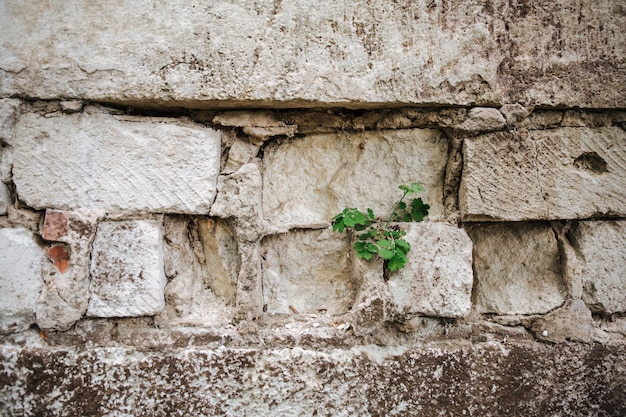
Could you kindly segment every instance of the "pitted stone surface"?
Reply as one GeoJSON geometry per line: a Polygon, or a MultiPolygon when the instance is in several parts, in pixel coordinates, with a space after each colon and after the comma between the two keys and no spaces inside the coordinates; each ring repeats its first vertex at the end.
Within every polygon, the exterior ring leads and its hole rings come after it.
{"type": "MultiPolygon", "coordinates": [[[[21,100],[16,99],[0,98],[0,143],[4,142],[11,145],[13,141],[13,132],[12,128],[17,121],[19,117],[20,108],[21,104],[21,100]]],[[[0,58],[0,62],[2,62],[2,58],[0,58]]]]}
{"type": "Polygon", "coordinates": [[[422,223],[418,224],[402,223],[402,228],[408,232],[404,239],[411,245],[406,267],[389,275],[388,286],[392,301],[400,313],[419,313],[427,316],[444,317],[463,317],[469,315],[471,304],[471,293],[473,281],[472,262],[472,242],[464,230],[451,225],[436,223],[422,223]]]}
{"type": "Polygon", "coordinates": [[[498,224],[467,227],[468,233],[473,242],[474,271],[476,281],[473,297],[477,310],[484,313],[511,314],[535,314],[546,313],[565,303],[566,289],[562,278],[557,241],[550,225],[538,223],[529,224],[498,224]]]}
{"type": "Polygon", "coordinates": [[[611,215],[626,216],[626,132],[619,127],[589,128],[574,128],[570,127],[539,131],[502,132],[466,139],[464,143],[464,167],[459,193],[461,213],[465,220],[507,220],[512,221],[550,219],[582,219],[599,215],[611,215]]]}
{"type": "Polygon", "coordinates": [[[130,317],[156,314],[164,308],[164,289],[166,282],[164,271],[162,226],[158,222],[149,220],[114,222],[109,221],[100,223],[93,243],[92,258],[90,273],[90,289],[91,295],[87,312],[87,316],[104,317],[130,317]]]}
{"type": "Polygon", "coordinates": [[[460,347],[436,346],[401,350],[382,347],[359,347],[322,352],[299,348],[269,349],[186,349],[175,351],[140,351],[120,348],[62,349],[35,349],[8,347],[0,352],[2,381],[12,381],[0,387],[0,411],[8,415],[54,415],[60,417],[84,415],[131,415],[139,417],[164,417],[173,415],[287,417],[325,415],[341,417],[362,416],[404,416],[479,415],[483,417],[520,417],[549,415],[607,417],[624,415],[626,404],[623,394],[626,350],[625,345],[571,344],[555,346],[547,344],[484,343],[460,347]]]}
{"type": "Polygon", "coordinates": [[[626,221],[582,221],[574,224],[570,230],[569,237],[577,252],[583,258],[584,266],[581,272],[581,277],[583,285],[583,299],[594,312],[609,314],[626,311],[626,221]]]}
{"type": "Polygon", "coordinates": [[[296,231],[283,235],[270,236],[264,239],[263,246],[264,255],[263,266],[263,289],[264,303],[267,307],[267,312],[285,314],[326,312],[333,315],[345,313],[353,304],[358,284],[352,276],[348,257],[350,245],[346,237],[326,229],[324,230],[296,231]]]}
{"type": "Polygon", "coordinates": [[[263,201],[264,214],[271,225],[280,227],[325,225],[338,213],[346,207],[356,207],[364,210],[370,206],[378,216],[388,216],[395,203],[403,194],[397,186],[404,183],[421,182],[427,190],[421,197],[432,207],[428,218],[434,220],[441,218],[443,214],[442,196],[444,173],[447,160],[448,143],[440,131],[429,129],[413,129],[347,134],[313,135],[278,146],[270,146],[265,151],[263,201]]]}
{"type": "Polygon", "coordinates": [[[60,2],[5,0],[0,15],[0,45],[0,94],[47,98],[70,97],[106,101],[179,105],[212,105],[221,100],[233,106],[275,103],[290,105],[406,103],[411,104],[498,105],[520,101],[546,106],[625,107],[624,41],[617,35],[623,24],[622,7],[609,0],[596,2],[536,1],[531,4],[511,4],[508,0],[466,1],[462,7],[424,0],[396,4],[384,0],[336,1],[326,4],[301,0],[276,3],[270,0],[209,3],[197,1],[173,1],[155,8],[145,0],[123,8],[106,8],[88,1],[77,5],[60,2]],[[587,16],[583,30],[578,16],[587,16]]]}
{"type": "Polygon", "coordinates": [[[43,256],[43,251],[36,243],[33,233],[23,228],[1,228],[0,233],[0,334],[27,329],[31,324],[35,323],[35,306],[43,285],[43,280],[41,276],[41,264],[43,256]]]}
{"type": "Polygon", "coordinates": [[[13,177],[19,197],[30,206],[36,208],[76,209],[81,208],[142,212],[207,213],[215,196],[220,156],[220,136],[216,131],[191,123],[173,119],[123,118],[93,111],[89,113],[45,117],[31,113],[23,116],[16,127],[16,140],[13,156],[13,177]]]}

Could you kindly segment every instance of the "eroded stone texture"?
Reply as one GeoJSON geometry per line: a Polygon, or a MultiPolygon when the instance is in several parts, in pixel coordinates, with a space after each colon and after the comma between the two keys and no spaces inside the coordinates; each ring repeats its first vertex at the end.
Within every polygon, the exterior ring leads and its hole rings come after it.
{"type": "Polygon", "coordinates": [[[509,220],[513,221],[539,219],[580,219],[600,215],[626,215],[626,132],[618,127],[593,128],[562,128],[542,131],[538,130],[489,134],[464,140],[464,170],[459,192],[461,212],[465,220],[509,220]]]}
{"type": "Polygon", "coordinates": [[[198,223],[199,234],[202,241],[206,265],[209,272],[207,277],[209,286],[217,295],[221,297],[229,304],[235,303],[236,297],[238,275],[242,265],[234,232],[225,222],[207,219],[198,223]]]}
{"type": "Polygon", "coordinates": [[[421,197],[432,207],[428,219],[439,219],[443,216],[442,192],[448,147],[447,141],[439,131],[428,129],[414,129],[346,134],[312,135],[283,144],[269,147],[265,150],[264,167],[263,207],[265,216],[273,227],[325,225],[338,213],[346,207],[356,207],[364,210],[370,206],[378,216],[387,216],[403,193],[397,186],[404,183],[421,182],[427,190],[421,197]]]}
{"type": "Polygon", "coordinates": [[[45,415],[51,413],[59,417],[83,415],[128,415],[157,417],[176,415],[212,416],[297,416],[328,415],[341,417],[360,416],[403,416],[478,415],[486,417],[519,417],[551,415],[605,417],[625,415],[626,407],[623,391],[626,385],[625,345],[570,344],[556,345],[529,343],[484,343],[478,345],[458,347],[442,346],[403,350],[391,348],[359,348],[321,352],[299,348],[281,349],[249,349],[183,350],[176,352],[143,351],[115,348],[94,348],[77,351],[18,348],[4,348],[0,354],[4,365],[0,371],[1,380],[13,382],[0,386],[0,404],[7,415],[45,415]]]}
{"type": "Polygon", "coordinates": [[[40,328],[48,330],[67,330],[85,314],[89,299],[89,276],[91,245],[94,239],[98,220],[104,216],[104,212],[98,211],[81,210],[72,212],[48,209],[45,214],[42,235],[44,239],[52,242],[45,252],[50,262],[44,262],[42,269],[45,285],[37,303],[37,323],[40,328]]]}
{"type": "Polygon", "coordinates": [[[232,308],[228,308],[227,303],[234,304],[234,298],[226,298],[232,295],[224,290],[224,282],[230,283],[231,278],[225,268],[215,259],[224,261],[218,248],[214,246],[210,247],[202,244],[206,240],[201,237],[202,224],[206,224],[207,219],[200,219],[196,222],[184,216],[172,216],[164,218],[164,235],[165,239],[164,262],[165,273],[169,281],[165,289],[166,304],[165,309],[156,320],[160,325],[177,326],[185,325],[216,326],[228,324],[232,308]],[[221,265],[221,269],[215,268],[221,265]],[[207,259],[208,254],[212,257],[207,259]]]}
{"type": "Polygon", "coordinates": [[[285,314],[326,312],[332,315],[345,313],[353,304],[358,284],[352,276],[349,258],[350,245],[346,237],[326,229],[324,230],[294,231],[289,234],[270,236],[263,240],[263,298],[268,312],[285,314]]]}
{"type": "Polygon", "coordinates": [[[593,340],[594,330],[594,325],[591,312],[582,300],[568,300],[564,306],[543,316],[532,323],[532,329],[535,335],[538,339],[555,343],[562,343],[567,341],[590,342],[593,340]]]}
{"type": "Polygon", "coordinates": [[[111,211],[196,213],[207,214],[215,194],[220,156],[220,137],[216,131],[183,121],[170,119],[122,118],[93,110],[87,113],[46,117],[31,113],[23,116],[16,127],[16,138],[13,159],[13,177],[19,197],[30,206],[36,208],[76,209],[80,208],[101,209],[111,211]]]}
{"type": "Polygon", "coordinates": [[[625,41],[618,34],[625,22],[621,7],[610,0],[583,2],[537,0],[531,4],[511,4],[508,0],[466,1],[462,7],[426,0],[395,4],[385,0],[337,1],[327,4],[306,1],[274,2],[269,0],[214,3],[173,1],[154,9],[147,0],[122,8],[107,8],[88,2],[77,5],[58,2],[42,4],[36,1],[5,0],[1,14],[0,95],[49,98],[70,97],[123,103],[210,106],[219,101],[232,105],[303,106],[338,104],[361,105],[384,103],[478,105],[530,102],[540,106],[625,107],[625,41]],[[581,29],[580,16],[585,16],[585,26],[581,29]],[[97,31],[98,36],[83,36],[97,31]]]}
{"type": "Polygon", "coordinates": [[[626,312],[626,221],[581,221],[573,225],[568,236],[578,253],[583,259],[584,265],[580,273],[583,285],[583,299],[594,312],[607,313],[626,312]]]}
{"type": "Polygon", "coordinates": [[[503,129],[506,125],[506,121],[502,114],[495,108],[473,107],[467,114],[467,118],[461,123],[453,126],[456,131],[469,134],[474,133],[499,130],[503,129]]]}
{"type": "Polygon", "coordinates": [[[467,231],[473,242],[474,271],[476,280],[473,297],[477,310],[484,313],[509,314],[534,314],[545,313],[563,304],[566,294],[566,289],[562,279],[557,241],[550,225],[538,223],[529,224],[498,224],[467,227],[467,231]]]}
{"type": "Polygon", "coordinates": [[[436,223],[424,223],[418,224],[402,223],[401,227],[408,232],[405,239],[411,246],[406,267],[390,274],[388,284],[392,301],[400,313],[418,313],[429,316],[444,317],[462,317],[468,315],[471,307],[471,293],[473,281],[472,262],[472,242],[464,230],[451,225],[436,223]]]}
{"type": "Polygon", "coordinates": [[[33,233],[23,228],[0,228],[0,333],[5,333],[24,330],[35,322],[35,305],[43,285],[41,274],[41,266],[43,251],[36,243],[33,233]]]}
{"type": "Polygon", "coordinates": [[[152,315],[161,311],[164,307],[164,290],[166,279],[164,272],[162,227],[159,222],[149,220],[119,221],[100,222],[93,245],[90,273],[90,298],[87,312],[87,316],[104,317],[122,317],[152,315]]]}
{"type": "Polygon", "coordinates": [[[12,201],[11,200],[11,196],[8,187],[2,182],[0,182],[0,215],[4,215],[7,214],[8,207],[11,205],[12,201]]]}
{"type": "MultiPolygon", "coordinates": [[[[0,98],[0,143],[3,142],[10,145],[13,143],[13,127],[19,117],[20,108],[22,100],[5,98],[0,98]]],[[[0,58],[0,62],[2,62],[2,58],[0,58]]]]}

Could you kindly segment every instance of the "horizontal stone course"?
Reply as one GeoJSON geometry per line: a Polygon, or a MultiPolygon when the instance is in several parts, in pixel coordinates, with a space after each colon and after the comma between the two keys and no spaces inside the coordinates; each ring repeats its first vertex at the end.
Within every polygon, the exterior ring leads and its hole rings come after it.
{"type": "Polygon", "coordinates": [[[13,382],[0,386],[0,411],[8,415],[47,415],[52,409],[57,417],[84,415],[129,415],[151,417],[178,415],[211,416],[294,416],[329,415],[341,417],[358,416],[412,416],[465,415],[526,417],[546,414],[599,417],[620,416],[626,411],[626,403],[623,395],[626,348],[622,345],[577,344],[560,346],[532,343],[481,343],[467,346],[427,346],[399,351],[393,348],[368,347],[322,352],[300,348],[266,349],[184,349],[176,351],[136,350],[117,348],[57,349],[7,348],[0,351],[0,361],[6,365],[0,369],[1,380],[13,382]]]}
{"type": "Polygon", "coordinates": [[[93,109],[87,113],[46,117],[33,113],[24,114],[16,125],[13,158],[13,177],[19,197],[31,207],[40,209],[51,208],[70,210],[81,208],[129,212],[159,212],[207,214],[215,196],[220,157],[220,134],[214,130],[180,120],[152,118],[123,118],[93,109]]]}
{"type": "Polygon", "coordinates": [[[476,105],[497,105],[520,102],[542,106],[625,107],[624,43],[619,34],[624,19],[620,6],[609,0],[596,2],[536,1],[532,5],[512,4],[506,0],[464,2],[462,7],[423,0],[398,4],[384,0],[336,1],[326,4],[301,0],[277,3],[270,0],[211,3],[196,1],[173,1],[154,9],[149,1],[138,1],[129,6],[106,8],[88,1],[74,6],[58,0],[41,5],[41,1],[5,0],[0,15],[0,95],[48,98],[66,97],[134,104],[207,107],[220,103],[232,106],[378,105],[382,103],[476,105]],[[588,16],[582,29],[577,16],[588,16]]]}

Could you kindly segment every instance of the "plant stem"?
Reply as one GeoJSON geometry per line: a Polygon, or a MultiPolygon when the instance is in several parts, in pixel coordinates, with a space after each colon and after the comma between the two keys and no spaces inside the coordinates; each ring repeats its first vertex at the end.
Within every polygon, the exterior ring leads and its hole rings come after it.
{"type": "Polygon", "coordinates": [[[403,195],[399,201],[398,201],[394,207],[390,216],[386,223],[385,222],[384,230],[388,230],[388,227],[391,222],[397,217],[397,212],[396,214],[397,209],[407,194],[409,192],[405,191],[404,191],[403,195]]]}

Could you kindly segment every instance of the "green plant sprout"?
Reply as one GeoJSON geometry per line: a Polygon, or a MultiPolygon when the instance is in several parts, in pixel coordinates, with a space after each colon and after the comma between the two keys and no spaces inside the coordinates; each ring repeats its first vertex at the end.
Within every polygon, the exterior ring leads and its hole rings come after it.
{"type": "Polygon", "coordinates": [[[332,230],[340,233],[352,230],[363,233],[358,234],[358,241],[353,245],[358,257],[365,260],[370,260],[376,254],[384,260],[387,268],[391,271],[396,271],[403,268],[407,261],[407,254],[410,250],[410,244],[402,238],[406,235],[406,231],[401,229],[398,225],[392,225],[393,222],[420,222],[428,215],[429,205],[424,203],[421,198],[414,198],[408,206],[404,200],[406,196],[422,192],[426,189],[420,184],[416,182],[409,185],[403,184],[398,187],[403,191],[403,195],[394,207],[390,216],[386,219],[377,219],[372,209],[368,208],[366,214],[355,208],[346,208],[332,219],[332,230]]]}

